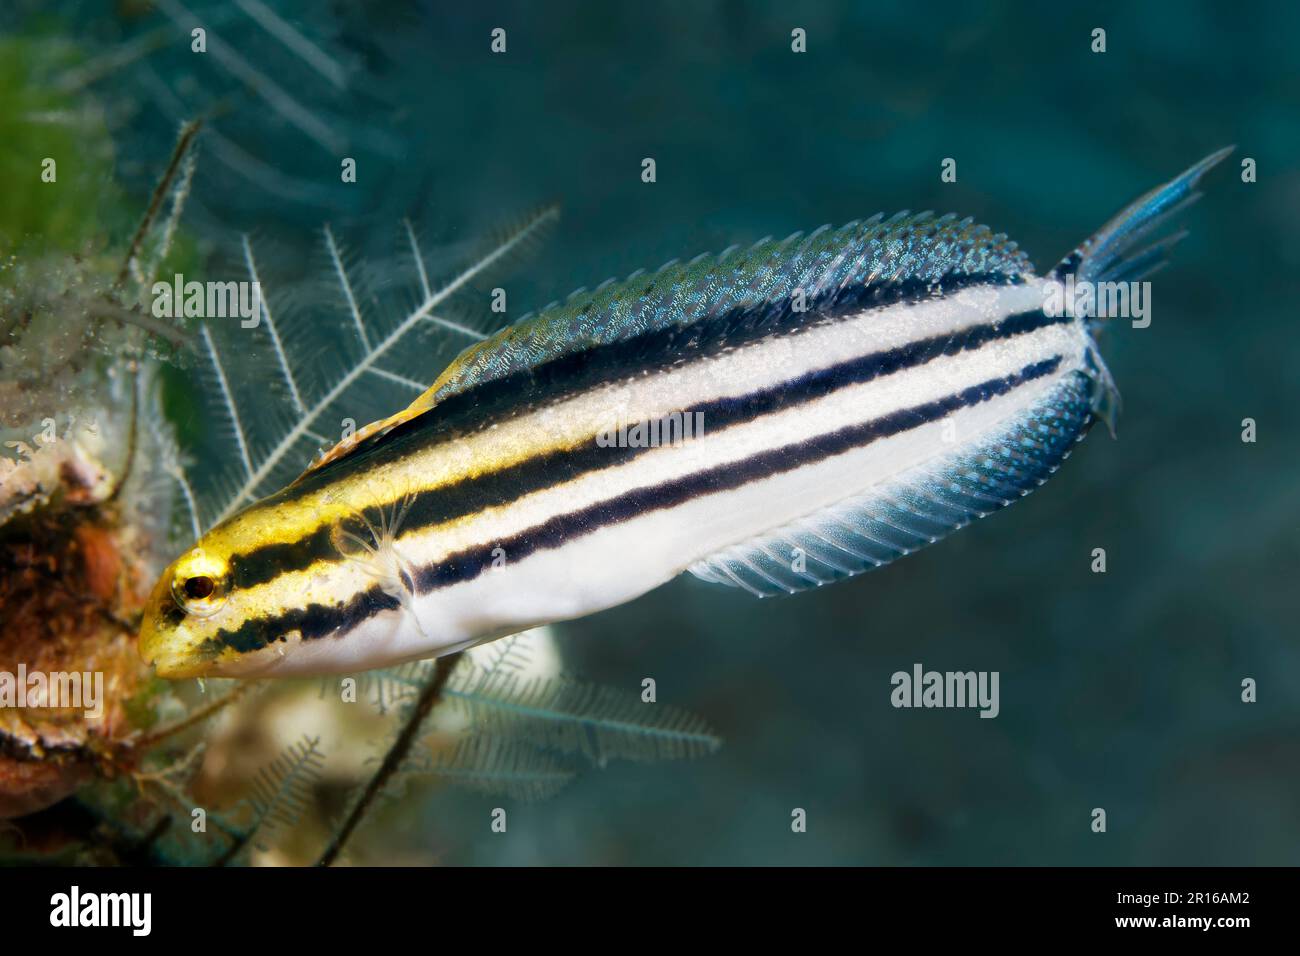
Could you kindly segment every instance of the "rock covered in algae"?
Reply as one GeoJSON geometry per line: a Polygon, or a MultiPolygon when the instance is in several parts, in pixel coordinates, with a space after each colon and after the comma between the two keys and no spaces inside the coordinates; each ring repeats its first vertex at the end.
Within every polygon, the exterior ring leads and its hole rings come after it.
{"type": "Polygon", "coordinates": [[[7,453],[0,462],[0,703],[0,819],[33,812],[64,798],[92,776],[119,766],[128,740],[148,709],[139,705],[154,683],[135,650],[135,622],[161,559],[156,514],[167,510],[167,500],[151,482],[126,475],[126,461],[141,450],[127,411],[110,401],[95,417],[69,415],[61,429],[56,419],[45,419],[27,439],[6,436],[7,453]],[[81,693],[77,707],[68,691],[75,688],[81,693]]]}

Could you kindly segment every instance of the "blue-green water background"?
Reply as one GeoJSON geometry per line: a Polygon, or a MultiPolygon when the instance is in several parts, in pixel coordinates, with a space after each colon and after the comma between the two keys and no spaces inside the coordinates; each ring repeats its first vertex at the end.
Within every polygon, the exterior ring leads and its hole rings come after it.
{"type": "MultiPolygon", "coordinates": [[[[506,280],[513,315],[609,277],[733,244],[904,208],[961,212],[1010,233],[1044,270],[1130,199],[1226,143],[1239,147],[1184,220],[1191,233],[1156,282],[1150,329],[1114,328],[1103,345],[1125,401],[1116,442],[1099,428],[1048,486],[1016,506],[898,564],[830,589],[764,603],[686,577],[628,605],[559,628],[570,671],[631,688],[653,676],[661,699],[705,715],[727,740],[719,754],[690,763],[611,764],[549,801],[513,808],[508,837],[488,833],[484,813],[499,801],[454,791],[387,823],[392,851],[466,863],[1126,864],[1300,863],[1300,666],[1295,623],[1300,495],[1296,485],[1300,215],[1300,6],[1198,3],[1096,4],[754,3],[293,4],[277,5],[351,59],[361,96],[329,101],[360,163],[357,185],[338,183],[338,159],[260,109],[216,121],[313,188],[313,201],[293,202],[235,179],[196,188],[192,228],[209,235],[253,229],[307,249],[323,220],[378,244],[406,212],[448,244],[550,198],[563,203],[562,223],[506,280]],[[935,669],[1000,671],[1001,715],[892,709],[889,676],[918,662],[935,669]],[[508,53],[489,53],[489,30],[507,29],[508,53]],[[808,53],[791,53],[791,28],[807,29],[808,53]],[[1258,161],[1258,183],[1240,182],[1241,158],[1258,161]],[[1259,681],[1259,702],[1240,702],[1244,677],[1259,681]],[[1091,53],[1092,28],[1107,29],[1107,53],[1091,53]],[[642,158],[656,158],[658,182],[640,181],[642,158]],[[807,810],[807,833],[791,833],[791,809],[807,810]],[[1108,833],[1090,831],[1094,807],[1107,809],[1108,833]],[[1108,573],[1090,573],[1091,552],[1107,551],[1108,573]],[[957,182],[940,182],[943,158],[957,160],[957,182]],[[1258,442],[1240,441],[1245,417],[1258,421],[1258,442]]],[[[123,78],[119,95],[137,98],[123,133],[124,177],[169,147],[174,118],[123,78]]],[[[100,11],[83,29],[105,45],[141,32],[149,23],[100,11]]],[[[163,52],[152,69],[181,95],[189,66],[163,52]]],[[[290,75],[292,63],[258,60],[272,76],[290,75]]]]}

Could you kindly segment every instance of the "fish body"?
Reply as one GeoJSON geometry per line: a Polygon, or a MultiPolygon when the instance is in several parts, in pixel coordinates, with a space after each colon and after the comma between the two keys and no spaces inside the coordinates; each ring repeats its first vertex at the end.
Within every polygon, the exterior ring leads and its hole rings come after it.
{"type": "Polygon", "coordinates": [[[1171,214],[1195,198],[1195,186],[1224,150],[1135,202],[1043,278],[1013,242],[967,220],[923,214],[870,219],[638,275],[548,309],[467,350],[411,408],[364,430],[291,485],[217,526],[162,576],[146,613],[141,649],[163,676],[278,676],[347,672],[449,653],[534,626],[579,617],[634,599],[684,571],[761,596],[799,591],[880,567],[1020,498],[1049,478],[1098,416],[1113,415],[1115,392],[1094,340],[1095,318],[1047,309],[1054,283],[1133,280],[1161,265],[1173,239],[1156,235],[1171,214]]]}

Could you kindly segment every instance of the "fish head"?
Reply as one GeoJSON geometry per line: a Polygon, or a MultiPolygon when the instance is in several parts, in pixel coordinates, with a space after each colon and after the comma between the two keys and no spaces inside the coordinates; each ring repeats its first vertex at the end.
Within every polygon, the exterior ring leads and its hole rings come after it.
{"type": "Polygon", "coordinates": [[[301,497],[284,492],[255,503],[214,528],[164,570],[153,589],[143,613],[138,650],[162,678],[304,676],[353,672],[439,651],[440,645],[423,636],[410,605],[416,584],[395,540],[408,504],[406,498],[384,508],[354,508],[340,497],[301,497]]]}
{"type": "Polygon", "coordinates": [[[291,640],[293,628],[275,611],[280,603],[302,597],[302,587],[291,580],[267,582],[258,581],[254,556],[257,543],[275,540],[267,536],[283,523],[293,521],[296,515],[280,503],[267,498],[211,529],[161,573],[144,608],[138,646],[144,661],[153,665],[158,676],[168,679],[261,676],[285,663],[285,645],[291,640]]]}
{"type": "Polygon", "coordinates": [[[229,675],[227,667],[233,657],[221,640],[222,623],[241,615],[229,557],[222,549],[220,539],[212,540],[205,538],[166,568],[155,585],[144,609],[139,640],[139,650],[146,663],[152,664],[159,676],[170,679],[229,675]]]}

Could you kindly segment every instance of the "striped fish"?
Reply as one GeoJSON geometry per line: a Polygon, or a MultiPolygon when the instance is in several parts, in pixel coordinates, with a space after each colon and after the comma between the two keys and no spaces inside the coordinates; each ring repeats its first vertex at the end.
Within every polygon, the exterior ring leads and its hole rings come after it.
{"type": "Polygon", "coordinates": [[[288,487],[222,522],[163,573],[142,622],[141,651],[163,677],[297,675],[348,672],[449,653],[538,625],[578,617],[629,601],[684,572],[760,596],[797,592],[880,567],[1020,498],[1049,478],[1096,418],[1113,415],[1116,394],[1093,337],[1097,321],[1044,308],[1049,282],[1133,281],[1160,266],[1177,237],[1159,234],[1170,216],[1196,198],[1198,181],[1230,150],[1219,151],[1132,204],[1041,279],[1014,242],[966,219],[928,214],[873,218],[637,275],[546,310],[465,351],[412,407],[360,431],[288,487]]]}

